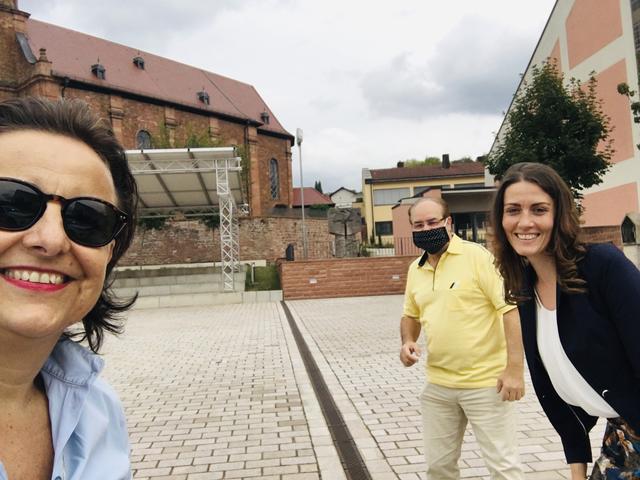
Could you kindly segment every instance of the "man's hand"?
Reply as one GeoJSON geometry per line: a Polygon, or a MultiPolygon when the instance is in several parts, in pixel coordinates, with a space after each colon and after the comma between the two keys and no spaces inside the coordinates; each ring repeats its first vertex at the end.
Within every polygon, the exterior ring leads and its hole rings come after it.
{"type": "Polygon", "coordinates": [[[400,353],[400,359],[404,366],[409,367],[416,363],[419,359],[421,353],[419,348],[415,342],[410,341],[402,345],[400,353]]]}
{"type": "Polygon", "coordinates": [[[502,401],[516,401],[524,397],[525,392],[523,368],[521,367],[507,366],[503,372],[498,378],[497,383],[497,393],[500,394],[502,401]]]}

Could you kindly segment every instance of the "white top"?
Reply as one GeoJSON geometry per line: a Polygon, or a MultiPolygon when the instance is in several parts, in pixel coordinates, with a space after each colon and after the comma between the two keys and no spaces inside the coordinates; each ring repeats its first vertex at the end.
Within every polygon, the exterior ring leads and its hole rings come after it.
{"type": "Polygon", "coordinates": [[[555,390],[558,394],[567,404],[580,407],[591,416],[609,418],[619,417],[619,415],[586,381],[571,362],[562,346],[559,335],[556,310],[547,310],[538,299],[537,304],[537,343],[541,358],[555,390]]]}

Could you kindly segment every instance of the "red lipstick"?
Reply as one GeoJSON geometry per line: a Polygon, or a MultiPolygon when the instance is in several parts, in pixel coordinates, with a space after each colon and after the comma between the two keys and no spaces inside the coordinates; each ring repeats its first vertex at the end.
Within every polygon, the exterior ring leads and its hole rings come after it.
{"type": "Polygon", "coordinates": [[[47,283],[39,283],[20,280],[8,277],[3,275],[2,278],[11,284],[23,289],[27,290],[43,292],[52,292],[60,290],[66,287],[68,283],[55,284],[47,283]]]}

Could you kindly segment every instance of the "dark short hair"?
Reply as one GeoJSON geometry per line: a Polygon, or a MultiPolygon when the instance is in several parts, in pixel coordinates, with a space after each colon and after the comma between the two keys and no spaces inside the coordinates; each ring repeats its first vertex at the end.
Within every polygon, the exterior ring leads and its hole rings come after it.
{"type": "Polygon", "coordinates": [[[55,101],[34,97],[26,97],[13,99],[0,103],[0,135],[7,132],[28,130],[39,131],[62,135],[82,142],[91,148],[107,165],[113,180],[117,196],[118,207],[129,216],[129,220],[123,230],[116,239],[112,257],[107,266],[105,280],[100,297],[89,313],[83,319],[84,332],[64,332],[65,336],[86,340],[91,350],[97,353],[102,345],[105,330],[115,334],[122,332],[122,321],[119,314],[127,310],[133,305],[135,298],[124,301],[117,299],[111,289],[110,275],[116,264],[131,244],[135,230],[138,195],[136,183],[128,165],[123,147],[119,143],[110,127],[91,112],[87,104],[79,100],[60,99],[55,101]]]}
{"type": "Polygon", "coordinates": [[[505,172],[495,196],[491,213],[491,224],[493,228],[493,245],[496,265],[504,279],[505,287],[505,297],[509,303],[515,303],[531,298],[531,292],[523,291],[526,260],[515,252],[508,240],[502,224],[505,192],[509,186],[522,181],[533,183],[542,189],[553,200],[554,220],[551,237],[545,251],[554,258],[557,270],[558,283],[561,289],[571,293],[584,292],[586,282],[578,276],[577,263],[586,251],[581,236],[579,214],[571,191],[565,182],[553,168],[541,163],[523,162],[513,165],[505,172]]]}
{"type": "Polygon", "coordinates": [[[436,204],[441,206],[443,212],[442,214],[444,219],[450,216],[450,212],[449,207],[446,201],[440,197],[423,197],[414,202],[410,207],[408,211],[409,219],[410,223],[413,224],[412,213],[415,207],[420,204],[429,201],[436,204]]]}

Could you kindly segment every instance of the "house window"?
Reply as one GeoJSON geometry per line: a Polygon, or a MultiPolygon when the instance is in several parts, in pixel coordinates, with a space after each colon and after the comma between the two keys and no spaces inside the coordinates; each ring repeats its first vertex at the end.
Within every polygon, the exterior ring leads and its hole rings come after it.
{"type": "MultiPolygon", "coordinates": [[[[416,186],[418,187],[414,187],[414,196],[420,195],[429,190],[435,187],[433,186],[416,186]]],[[[439,188],[439,186],[436,186],[436,188],[439,188]]]]}
{"type": "Polygon", "coordinates": [[[385,236],[392,235],[393,233],[392,222],[390,221],[384,221],[382,222],[375,222],[375,235],[378,236],[385,236]]]}
{"type": "Polygon", "coordinates": [[[631,221],[629,217],[625,217],[622,223],[621,229],[622,231],[622,242],[625,244],[636,244],[636,233],[635,224],[631,221]]]}
{"type": "Polygon", "coordinates": [[[151,140],[151,136],[149,132],[145,130],[140,130],[136,136],[136,142],[137,148],[142,149],[150,149],[152,145],[151,140]]]}
{"type": "Polygon", "coordinates": [[[200,102],[205,103],[203,104],[209,105],[210,103],[210,98],[208,93],[204,90],[197,92],[197,96],[200,102]]]}
{"type": "Polygon", "coordinates": [[[143,58],[139,56],[137,56],[133,58],[133,62],[135,66],[139,69],[144,70],[145,68],[145,62],[143,58]]]}
{"type": "Polygon", "coordinates": [[[400,199],[410,197],[410,188],[395,188],[393,189],[377,189],[373,191],[374,197],[374,205],[393,205],[397,203],[400,199]]]}
{"type": "Polygon", "coordinates": [[[91,70],[94,76],[95,76],[99,79],[105,80],[106,76],[106,70],[104,66],[99,63],[98,63],[91,65],[91,70]]]}
{"type": "Polygon", "coordinates": [[[269,169],[270,188],[271,198],[274,199],[279,199],[279,177],[278,164],[276,159],[271,159],[269,169]]]}

